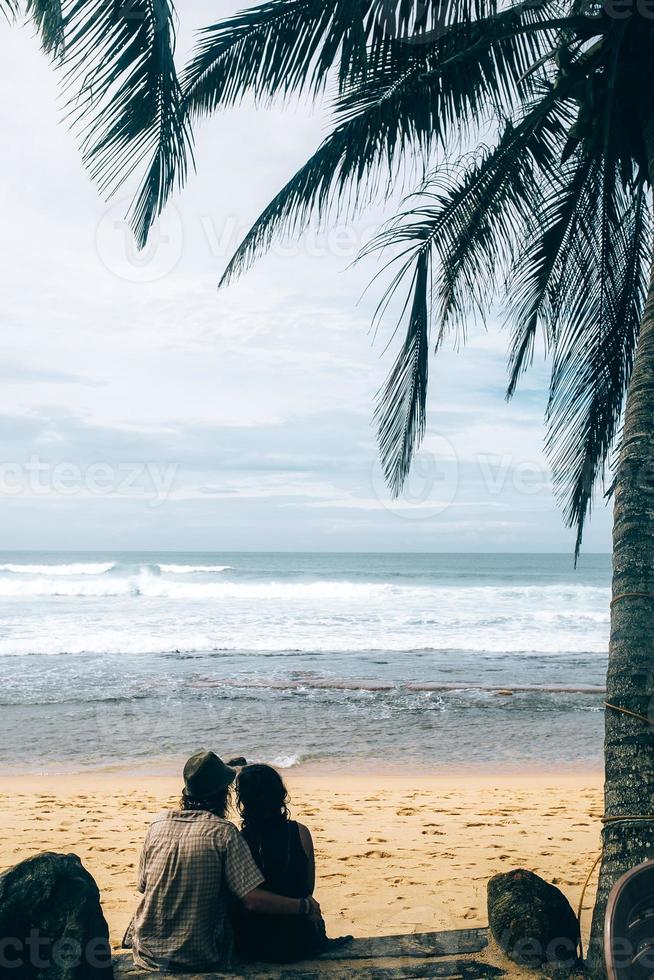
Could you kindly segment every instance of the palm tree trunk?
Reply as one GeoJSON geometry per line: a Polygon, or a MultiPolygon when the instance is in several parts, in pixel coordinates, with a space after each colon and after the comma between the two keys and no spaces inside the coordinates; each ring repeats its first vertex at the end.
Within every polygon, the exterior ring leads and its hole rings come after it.
{"type": "MultiPolygon", "coordinates": [[[[627,399],[623,438],[615,487],[613,545],[613,593],[607,685],[607,702],[654,720],[654,266],[627,399]]],[[[603,824],[603,854],[588,957],[588,966],[591,977],[605,977],[603,957],[603,919],[609,892],[620,874],[654,855],[654,729],[644,721],[607,708],[605,722],[605,816],[626,818],[622,821],[603,824]],[[653,820],[626,819],[653,814],[653,820]]]]}

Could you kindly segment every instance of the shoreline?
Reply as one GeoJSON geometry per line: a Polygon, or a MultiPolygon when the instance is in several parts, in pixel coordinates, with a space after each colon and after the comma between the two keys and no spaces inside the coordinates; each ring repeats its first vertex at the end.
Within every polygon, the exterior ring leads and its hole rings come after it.
{"type": "MultiPolygon", "coordinates": [[[[486,885],[492,875],[519,867],[529,868],[560,887],[576,911],[583,884],[599,851],[603,806],[601,773],[567,769],[563,771],[504,773],[494,770],[475,775],[459,771],[441,775],[332,773],[283,772],[291,797],[291,815],[310,826],[316,845],[318,873],[317,891],[331,934],[376,935],[454,929],[486,925],[486,885]]],[[[65,775],[13,774],[0,778],[0,870],[43,850],[76,852],[98,882],[114,948],[118,945],[137,903],[135,881],[139,852],[149,823],[161,810],[178,805],[181,788],[179,769],[175,775],[106,771],[65,775]]],[[[583,930],[587,936],[595,883],[593,879],[584,903],[583,930]]]]}
{"type": "MultiPolygon", "coordinates": [[[[285,767],[274,762],[266,762],[278,771],[285,781],[332,781],[336,778],[355,783],[361,779],[380,779],[391,782],[410,780],[462,783],[487,779],[519,779],[525,782],[548,779],[603,780],[604,772],[602,764],[562,762],[558,767],[551,764],[530,765],[526,774],[524,763],[492,765],[471,762],[469,766],[449,765],[425,767],[412,763],[393,762],[382,765],[376,762],[358,767],[349,761],[344,767],[339,759],[317,763],[305,762],[285,767]]],[[[20,769],[16,767],[0,767],[0,797],[3,792],[3,783],[33,782],[38,779],[49,781],[97,780],[99,784],[116,779],[136,780],[141,785],[144,778],[159,782],[177,780],[181,783],[181,771],[187,756],[144,761],[131,760],[81,767],[20,769]]],[[[252,762],[266,761],[253,758],[252,762]]]]}

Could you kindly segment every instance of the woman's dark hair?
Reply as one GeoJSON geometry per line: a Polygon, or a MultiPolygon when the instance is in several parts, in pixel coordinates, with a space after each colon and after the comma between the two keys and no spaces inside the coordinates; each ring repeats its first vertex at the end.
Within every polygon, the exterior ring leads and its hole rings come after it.
{"type": "Polygon", "coordinates": [[[231,786],[229,785],[221,791],[208,797],[202,798],[193,798],[182,795],[181,802],[181,809],[185,811],[206,811],[224,819],[229,809],[231,786]]]}
{"type": "Polygon", "coordinates": [[[250,829],[261,834],[275,829],[289,820],[288,802],[289,797],[285,784],[277,771],[268,765],[260,764],[250,764],[241,769],[236,781],[236,799],[244,830],[250,829]]]}
{"type": "Polygon", "coordinates": [[[236,800],[242,823],[242,832],[258,865],[268,884],[283,878],[288,859],[288,843],[287,830],[290,817],[288,809],[289,796],[283,781],[275,769],[263,764],[252,764],[242,768],[236,779],[236,800]]]}

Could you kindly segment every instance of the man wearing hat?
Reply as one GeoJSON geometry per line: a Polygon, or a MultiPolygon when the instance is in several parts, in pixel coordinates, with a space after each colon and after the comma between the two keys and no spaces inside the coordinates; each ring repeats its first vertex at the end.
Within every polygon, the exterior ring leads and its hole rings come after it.
{"type": "Polygon", "coordinates": [[[270,893],[260,888],[263,878],[242,835],[225,817],[235,772],[213,753],[202,750],[191,757],[184,766],[184,786],[181,809],[162,813],[149,828],[140,859],[138,885],[142,898],[128,933],[136,965],[148,970],[206,971],[228,967],[232,958],[233,936],[229,913],[230,901],[237,900],[249,911],[267,914],[316,916],[321,910],[313,898],[294,899],[270,893]]]}

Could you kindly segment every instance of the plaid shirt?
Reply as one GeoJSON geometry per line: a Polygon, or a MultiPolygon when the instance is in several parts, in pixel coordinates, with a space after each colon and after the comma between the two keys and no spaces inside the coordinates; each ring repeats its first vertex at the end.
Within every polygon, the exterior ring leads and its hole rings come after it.
{"type": "Polygon", "coordinates": [[[170,811],[160,815],[150,827],[141,854],[138,886],[143,895],[133,921],[132,944],[135,964],[147,970],[208,970],[230,966],[233,947],[233,936],[229,913],[230,895],[240,899],[264,881],[244,840],[233,824],[206,811],[170,811]]]}

